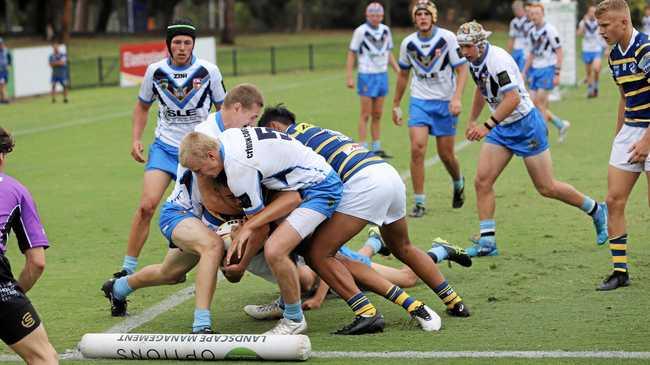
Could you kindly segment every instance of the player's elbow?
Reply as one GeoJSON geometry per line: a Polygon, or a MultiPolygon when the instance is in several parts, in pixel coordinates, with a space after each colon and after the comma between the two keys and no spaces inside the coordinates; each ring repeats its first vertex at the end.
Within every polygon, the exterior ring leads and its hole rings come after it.
{"type": "Polygon", "coordinates": [[[33,254],[27,255],[26,263],[26,267],[28,267],[30,272],[39,276],[44,272],[46,264],[45,256],[43,252],[43,254],[33,254]]]}

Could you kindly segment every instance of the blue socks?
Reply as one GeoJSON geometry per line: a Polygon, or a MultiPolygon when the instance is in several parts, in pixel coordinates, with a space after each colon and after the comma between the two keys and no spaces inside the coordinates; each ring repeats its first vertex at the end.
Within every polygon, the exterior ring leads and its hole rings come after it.
{"type": "Polygon", "coordinates": [[[558,117],[554,115],[553,115],[551,119],[551,123],[559,130],[564,127],[564,122],[558,117]]]}
{"type": "Polygon", "coordinates": [[[128,284],[128,276],[126,277],[122,277],[116,280],[113,286],[113,296],[117,299],[121,300],[125,298],[129,295],[134,291],[128,284]]]}
{"type": "Polygon", "coordinates": [[[300,322],[303,318],[303,314],[301,306],[301,302],[299,300],[299,302],[292,304],[285,303],[284,308],[284,318],[290,319],[291,320],[295,322],[300,322]]]}
{"type": "Polygon", "coordinates": [[[443,247],[438,245],[431,248],[427,253],[433,260],[435,263],[439,263],[446,259],[448,256],[447,250],[443,247]]]}
{"type": "Polygon", "coordinates": [[[123,262],[122,268],[128,272],[128,274],[132,274],[136,271],[138,261],[137,257],[129,256],[125,256],[123,262]]]}
{"type": "Polygon", "coordinates": [[[589,215],[593,217],[595,213],[596,213],[598,209],[598,205],[595,200],[589,197],[585,196],[582,205],[580,209],[589,215]]]}
{"type": "Polygon", "coordinates": [[[381,242],[378,238],[374,236],[370,236],[367,240],[364,245],[368,246],[372,249],[373,255],[377,254],[381,248],[381,242]]]}
{"type": "Polygon", "coordinates": [[[360,144],[364,147],[362,148],[368,149],[368,143],[366,142],[364,142],[360,144]]]}
{"type": "Polygon", "coordinates": [[[492,246],[496,246],[495,235],[495,231],[496,225],[494,219],[484,220],[480,221],[480,237],[479,244],[482,246],[486,244],[492,246]]]}
{"type": "Polygon", "coordinates": [[[375,140],[377,141],[372,141],[372,151],[376,151],[381,150],[381,144],[379,140],[375,140]]]}
{"type": "Polygon", "coordinates": [[[455,191],[458,191],[464,188],[464,180],[462,176],[461,176],[459,180],[454,180],[453,182],[453,186],[455,191]]]}
{"type": "Polygon", "coordinates": [[[194,315],[194,319],[192,327],[193,331],[199,331],[205,328],[211,327],[211,317],[209,309],[201,309],[195,308],[194,315]]]}
{"type": "Polygon", "coordinates": [[[426,195],[424,194],[415,194],[414,197],[416,206],[417,205],[424,205],[426,200],[426,195]]]}

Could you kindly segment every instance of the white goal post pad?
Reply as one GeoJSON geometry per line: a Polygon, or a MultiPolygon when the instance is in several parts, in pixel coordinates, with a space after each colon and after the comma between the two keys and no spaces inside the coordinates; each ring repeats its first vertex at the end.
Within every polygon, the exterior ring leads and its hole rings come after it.
{"type": "Polygon", "coordinates": [[[127,334],[85,334],[82,338],[78,347],[85,358],[100,358],[130,360],[192,360],[196,361],[231,360],[307,360],[311,354],[311,344],[309,338],[304,335],[263,335],[241,334],[127,334]]]}

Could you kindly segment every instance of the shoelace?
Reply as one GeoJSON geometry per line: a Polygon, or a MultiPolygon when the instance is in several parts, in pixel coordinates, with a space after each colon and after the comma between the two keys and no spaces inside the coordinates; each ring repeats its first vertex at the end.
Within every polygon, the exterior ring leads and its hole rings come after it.
{"type": "Polygon", "coordinates": [[[260,313],[261,312],[270,312],[274,310],[275,308],[279,307],[277,303],[274,303],[276,302],[261,306],[259,308],[260,313]]]}
{"type": "Polygon", "coordinates": [[[432,318],[428,312],[425,308],[424,305],[421,305],[412,312],[411,313],[412,318],[413,317],[417,317],[416,316],[425,320],[428,321],[432,320],[432,318]]]}

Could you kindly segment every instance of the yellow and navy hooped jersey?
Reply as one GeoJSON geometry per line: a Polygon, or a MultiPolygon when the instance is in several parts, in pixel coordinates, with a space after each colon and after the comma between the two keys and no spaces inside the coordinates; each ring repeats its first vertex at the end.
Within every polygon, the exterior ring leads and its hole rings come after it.
{"type": "Polygon", "coordinates": [[[647,127],[650,122],[650,40],[646,34],[638,32],[634,30],[631,43],[625,51],[621,50],[620,44],[615,45],[610,53],[609,62],[610,69],[615,82],[623,89],[626,104],[624,116],[626,124],[636,126],[647,127]]]}
{"type": "Polygon", "coordinates": [[[293,137],[325,158],[325,159],[338,174],[344,183],[348,180],[356,173],[365,167],[370,165],[384,162],[384,160],[343,134],[306,123],[300,123],[295,125],[291,125],[286,133],[293,137]]]}

